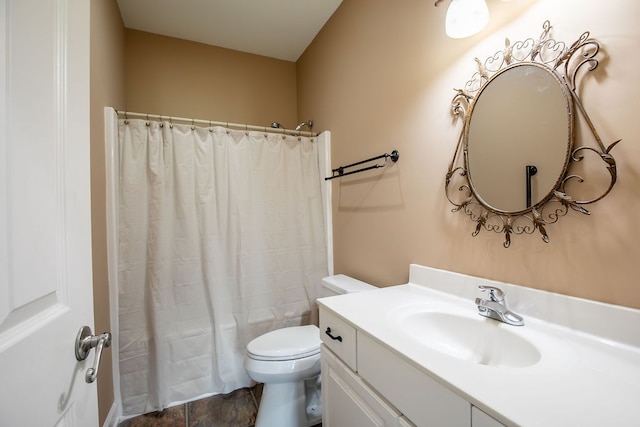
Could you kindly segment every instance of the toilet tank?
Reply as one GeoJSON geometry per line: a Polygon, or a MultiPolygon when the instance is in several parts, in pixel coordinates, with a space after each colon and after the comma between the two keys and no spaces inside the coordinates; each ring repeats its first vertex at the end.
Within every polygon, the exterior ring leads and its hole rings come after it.
{"type": "Polygon", "coordinates": [[[343,294],[377,289],[377,287],[343,274],[339,274],[326,277],[322,279],[322,286],[321,297],[325,297],[343,294]]]}

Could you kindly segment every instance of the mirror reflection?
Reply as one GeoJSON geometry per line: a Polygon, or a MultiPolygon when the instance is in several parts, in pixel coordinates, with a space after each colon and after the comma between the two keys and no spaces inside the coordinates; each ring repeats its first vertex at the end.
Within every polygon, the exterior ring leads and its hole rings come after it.
{"type": "Polygon", "coordinates": [[[469,122],[465,138],[467,168],[472,189],[481,202],[500,212],[519,212],[537,204],[552,194],[563,175],[572,144],[571,107],[570,99],[562,83],[554,73],[548,69],[535,64],[517,64],[496,73],[480,92],[469,113],[469,122]]]}

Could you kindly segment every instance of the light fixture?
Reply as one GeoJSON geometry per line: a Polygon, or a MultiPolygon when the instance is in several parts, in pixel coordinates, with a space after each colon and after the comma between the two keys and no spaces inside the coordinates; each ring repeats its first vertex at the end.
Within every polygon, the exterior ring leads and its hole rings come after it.
{"type": "MultiPolygon", "coordinates": [[[[484,0],[451,0],[446,16],[445,27],[446,34],[452,38],[464,38],[475,34],[482,30],[488,24],[489,18],[489,13],[487,5],[484,0]]],[[[444,0],[436,0],[435,5],[437,6],[444,0]]]]}

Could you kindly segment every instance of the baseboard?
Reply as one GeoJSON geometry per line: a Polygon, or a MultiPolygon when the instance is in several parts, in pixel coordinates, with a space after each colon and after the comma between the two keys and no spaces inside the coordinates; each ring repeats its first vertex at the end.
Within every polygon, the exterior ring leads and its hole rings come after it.
{"type": "Polygon", "coordinates": [[[114,401],[110,410],[103,424],[103,427],[117,427],[121,413],[120,414],[120,409],[116,402],[114,401]]]}

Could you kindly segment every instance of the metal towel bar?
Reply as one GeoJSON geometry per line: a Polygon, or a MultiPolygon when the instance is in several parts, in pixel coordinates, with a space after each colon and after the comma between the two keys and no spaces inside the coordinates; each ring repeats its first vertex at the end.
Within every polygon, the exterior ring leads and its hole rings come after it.
{"type": "Polygon", "coordinates": [[[394,163],[398,161],[399,157],[399,153],[397,150],[393,150],[391,154],[387,153],[361,161],[347,165],[332,169],[332,176],[324,178],[325,180],[329,180],[340,177],[361,172],[368,170],[375,169],[383,167],[387,165],[387,160],[390,158],[394,163]],[[345,172],[345,169],[349,168],[373,161],[377,160],[384,158],[384,163],[381,164],[379,163],[352,171],[345,172]]]}

